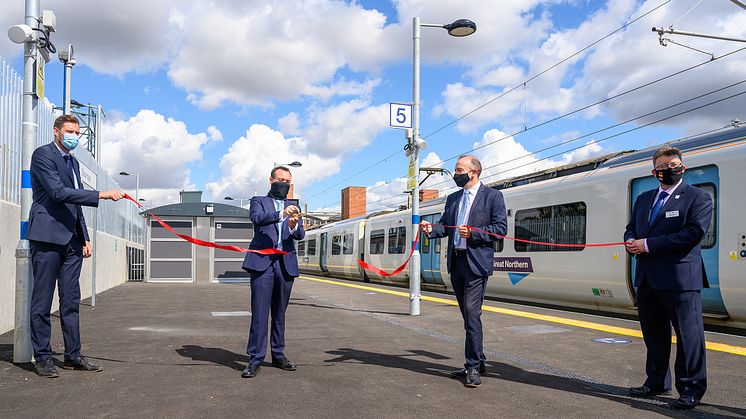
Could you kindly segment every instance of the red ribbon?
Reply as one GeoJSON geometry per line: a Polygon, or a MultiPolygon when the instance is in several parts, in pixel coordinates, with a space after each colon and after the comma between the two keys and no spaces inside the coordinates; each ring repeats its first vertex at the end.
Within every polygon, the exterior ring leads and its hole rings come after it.
{"type": "Polygon", "coordinates": [[[129,200],[136,204],[139,207],[146,210],[160,225],[177,236],[186,241],[199,246],[210,247],[218,249],[226,250],[244,253],[256,253],[265,255],[280,254],[285,254],[289,253],[275,248],[265,249],[249,249],[231,245],[222,245],[215,243],[201,240],[185,235],[179,233],[169,225],[138,202],[133,198],[125,193],[124,198],[129,200]]]}
{"type": "MultiPolygon", "coordinates": [[[[603,247],[623,245],[626,243],[624,242],[598,243],[575,244],[559,243],[542,242],[516,238],[489,232],[475,227],[465,226],[471,230],[479,232],[502,239],[532,244],[565,247],[603,247]]],[[[417,234],[413,243],[411,251],[408,257],[404,263],[391,273],[384,271],[361,260],[357,262],[365,269],[382,276],[387,277],[399,274],[408,264],[416,248],[419,238],[419,232],[421,228],[418,228],[417,234]]],[[[443,225],[444,228],[449,228],[458,229],[460,226],[453,226],[443,225]]]]}

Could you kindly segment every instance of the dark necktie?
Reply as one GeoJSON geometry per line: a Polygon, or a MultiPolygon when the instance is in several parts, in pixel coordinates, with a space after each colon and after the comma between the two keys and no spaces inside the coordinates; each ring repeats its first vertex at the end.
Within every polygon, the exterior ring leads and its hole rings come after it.
{"type": "Polygon", "coordinates": [[[75,185],[75,178],[74,171],[70,155],[65,155],[63,157],[65,161],[67,169],[73,181],[73,185],[75,185]]]}
{"type": "Polygon", "coordinates": [[[664,204],[665,198],[670,194],[666,193],[668,192],[662,191],[659,196],[656,202],[651,211],[650,217],[649,221],[652,222],[657,217],[661,210],[664,204]]]}

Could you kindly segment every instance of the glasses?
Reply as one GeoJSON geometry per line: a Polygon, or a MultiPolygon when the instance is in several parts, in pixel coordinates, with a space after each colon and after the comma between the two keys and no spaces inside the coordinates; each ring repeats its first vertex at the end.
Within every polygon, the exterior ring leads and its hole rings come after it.
{"type": "Polygon", "coordinates": [[[681,167],[683,165],[680,163],[671,162],[669,163],[665,163],[655,166],[655,169],[660,170],[664,170],[668,168],[672,168],[673,169],[681,167]]]}

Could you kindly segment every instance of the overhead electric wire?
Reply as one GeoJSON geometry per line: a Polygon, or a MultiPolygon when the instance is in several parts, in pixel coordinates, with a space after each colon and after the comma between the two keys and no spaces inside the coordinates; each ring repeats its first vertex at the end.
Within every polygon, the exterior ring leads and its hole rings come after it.
{"type": "MultiPolygon", "coordinates": [[[[504,92],[483,104],[430,133],[421,138],[426,139],[431,136],[494,102],[509,93],[534,80],[599,43],[631,25],[662,7],[671,2],[673,0],[666,0],[661,4],[639,16],[606,35],[551,66],[517,85],[506,92],[504,92]]],[[[402,152],[402,150],[399,150],[394,153],[337,183],[309,197],[308,199],[314,198],[339,185],[375,167],[402,152]]]]}

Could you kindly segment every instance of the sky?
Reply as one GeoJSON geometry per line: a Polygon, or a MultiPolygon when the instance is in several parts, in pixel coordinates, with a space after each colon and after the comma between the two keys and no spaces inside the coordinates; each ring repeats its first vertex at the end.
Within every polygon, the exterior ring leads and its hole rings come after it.
{"type": "MultiPolygon", "coordinates": [[[[367,212],[404,205],[408,159],[404,154],[405,131],[389,127],[389,102],[412,102],[412,18],[418,15],[423,23],[444,24],[466,17],[478,24],[474,35],[457,39],[438,27],[421,28],[421,133],[428,145],[420,154],[421,166],[453,169],[457,155],[474,154],[483,162],[485,183],[620,151],[647,147],[728,126],[734,119],[746,120],[746,52],[742,43],[669,35],[664,47],[652,26],[746,39],[746,11],[729,0],[489,0],[485,1],[427,0],[358,1],[298,0],[40,0],[42,8],[55,11],[58,25],[51,41],[61,50],[73,44],[77,62],[72,75],[72,99],[102,106],[106,115],[100,134],[101,163],[126,191],[134,195],[135,178],[117,175],[122,171],[140,174],[140,195],[149,208],[178,201],[179,190],[203,190],[203,200],[236,204],[267,192],[272,165],[300,161],[303,166],[292,169],[295,194],[311,210],[339,210],[342,187],[367,186],[367,212]]],[[[46,68],[46,95],[54,104],[62,104],[63,67],[56,58],[46,68]]],[[[23,0],[3,0],[0,28],[23,22],[23,0]]],[[[22,48],[0,36],[0,55],[20,72],[22,48]]],[[[456,189],[450,177],[434,175],[423,186],[448,193],[456,189]]]]}

